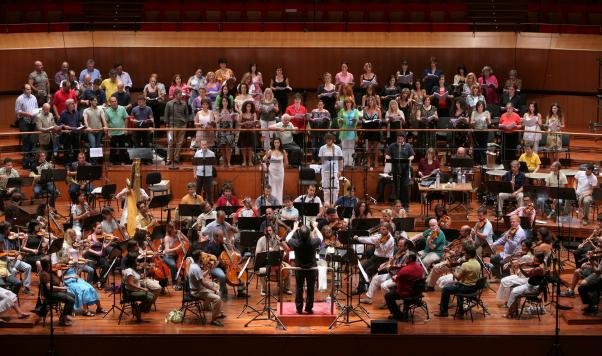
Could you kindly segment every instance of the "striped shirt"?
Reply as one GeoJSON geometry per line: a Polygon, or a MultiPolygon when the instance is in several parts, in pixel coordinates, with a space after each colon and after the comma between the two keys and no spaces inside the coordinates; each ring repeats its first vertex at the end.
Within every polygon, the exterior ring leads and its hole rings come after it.
{"type": "MultiPolygon", "coordinates": [[[[18,115],[21,112],[25,112],[34,115],[38,110],[38,105],[36,97],[32,95],[28,95],[24,93],[19,96],[16,100],[15,105],[15,112],[20,119],[22,117],[18,115]]],[[[24,116],[23,117],[26,121],[31,123],[33,118],[24,116]]]]}

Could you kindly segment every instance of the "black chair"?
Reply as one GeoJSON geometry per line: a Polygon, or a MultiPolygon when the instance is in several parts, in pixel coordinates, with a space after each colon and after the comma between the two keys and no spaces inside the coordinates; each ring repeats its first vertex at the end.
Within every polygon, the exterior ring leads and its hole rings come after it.
{"type": "Polygon", "coordinates": [[[42,305],[43,314],[41,315],[43,323],[42,324],[44,328],[46,324],[46,318],[48,314],[49,308],[53,308],[54,312],[56,316],[60,316],[62,313],[62,302],[58,300],[54,300],[46,297],[49,293],[49,292],[45,286],[41,286],[39,295],[42,305]]]}
{"type": "Polygon", "coordinates": [[[471,318],[472,323],[474,321],[472,309],[476,307],[480,307],[485,318],[488,309],[484,305],[482,298],[481,298],[483,290],[486,288],[487,279],[486,277],[482,277],[477,280],[475,287],[475,291],[471,293],[459,293],[455,294],[456,299],[461,296],[464,300],[463,307],[458,301],[454,315],[454,320],[458,316],[463,315],[459,312],[463,309],[464,313],[469,313],[471,318]]]}
{"type": "MultiPolygon", "coordinates": [[[[100,194],[94,194],[93,199],[94,204],[93,205],[94,207],[97,200],[99,203],[103,202],[106,204],[102,206],[111,206],[111,201],[116,200],[115,195],[117,187],[117,185],[115,184],[102,185],[100,194]]],[[[117,209],[119,212],[119,204],[117,204],[117,209]]]]}
{"type": "Polygon", "coordinates": [[[299,182],[300,188],[306,186],[312,185],[316,186],[317,185],[316,174],[315,170],[313,168],[305,167],[300,167],[299,178],[300,184],[299,182]]]}
{"type": "Polygon", "coordinates": [[[132,316],[135,316],[136,312],[138,311],[140,307],[139,303],[131,298],[131,295],[125,286],[125,283],[121,283],[120,288],[120,304],[121,310],[118,319],[118,325],[120,325],[122,319],[124,314],[129,315],[126,310],[129,309],[132,311],[132,316]]]}
{"type": "Polygon", "coordinates": [[[193,313],[196,317],[200,319],[202,324],[206,324],[206,316],[204,310],[204,302],[202,298],[196,297],[192,295],[189,283],[188,277],[184,277],[183,288],[181,307],[179,311],[183,312],[182,319],[183,324],[187,312],[193,313]]]}
{"type": "Polygon", "coordinates": [[[162,181],[162,177],[160,172],[149,172],[146,176],[146,184],[151,192],[151,195],[158,194],[169,194],[169,181],[162,181]]]}
{"type": "Polygon", "coordinates": [[[548,282],[546,278],[538,276],[529,278],[529,283],[535,285],[539,285],[536,291],[522,295],[524,298],[518,317],[519,321],[521,319],[525,306],[534,307],[536,308],[536,313],[539,321],[541,321],[540,312],[544,310],[544,304],[547,300],[547,290],[548,282]]]}
{"type": "Polygon", "coordinates": [[[415,310],[418,308],[422,309],[426,315],[426,320],[430,320],[430,316],[427,303],[423,299],[424,296],[423,293],[426,287],[426,279],[420,279],[415,281],[412,287],[412,296],[403,299],[403,307],[407,309],[411,323],[414,324],[414,318],[415,310]]]}

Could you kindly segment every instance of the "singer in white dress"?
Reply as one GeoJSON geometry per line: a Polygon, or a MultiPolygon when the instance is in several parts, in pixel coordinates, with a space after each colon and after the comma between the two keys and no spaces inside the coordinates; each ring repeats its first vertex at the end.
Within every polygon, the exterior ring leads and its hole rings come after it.
{"type": "Polygon", "coordinates": [[[264,171],[267,171],[268,179],[268,183],[272,189],[272,195],[280,202],[282,202],[283,195],[284,173],[284,167],[288,165],[288,159],[286,151],[282,149],[282,144],[280,138],[276,137],[273,141],[272,147],[263,158],[265,164],[269,164],[267,168],[264,165],[264,171]]]}

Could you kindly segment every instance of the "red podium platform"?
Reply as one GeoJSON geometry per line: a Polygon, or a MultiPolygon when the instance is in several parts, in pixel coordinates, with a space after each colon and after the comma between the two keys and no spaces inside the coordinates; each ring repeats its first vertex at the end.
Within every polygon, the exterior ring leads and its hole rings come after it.
{"type": "Polygon", "coordinates": [[[309,314],[305,313],[301,314],[297,314],[296,311],[295,303],[291,302],[286,302],[282,304],[282,309],[280,309],[280,304],[278,304],[278,316],[286,326],[328,326],[333,322],[336,317],[336,309],[331,313],[331,303],[322,302],[314,303],[313,314],[309,314]]]}

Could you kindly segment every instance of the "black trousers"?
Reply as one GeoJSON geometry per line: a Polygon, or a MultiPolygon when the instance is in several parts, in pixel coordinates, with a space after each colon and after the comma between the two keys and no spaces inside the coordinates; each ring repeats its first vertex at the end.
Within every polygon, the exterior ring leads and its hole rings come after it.
{"type": "Polygon", "coordinates": [[[385,299],[388,310],[392,314],[395,319],[399,320],[406,316],[407,316],[408,311],[404,303],[404,307],[403,314],[400,310],[396,301],[402,298],[394,288],[385,294],[385,299]]]}
{"type": "Polygon", "coordinates": [[[61,302],[65,304],[62,310],[61,318],[71,315],[73,312],[75,300],[75,296],[71,293],[62,291],[52,292],[52,295],[48,298],[50,302],[61,302]]]}
{"type": "Polygon", "coordinates": [[[585,262],[585,257],[587,253],[588,252],[594,249],[590,242],[584,246],[580,248],[578,248],[571,253],[573,253],[576,266],[576,268],[580,268],[583,263],[585,262]]]}
{"type": "Polygon", "coordinates": [[[513,160],[517,158],[517,146],[519,142],[519,133],[503,133],[503,160],[513,160]]]}
{"type": "Polygon", "coordinates": [[[111,136],[110,143],[110,160],[112,164],[128,163],[128,156],[125,145],[126,139],[126,135],[118,135],[116,136],[111,136]]]}
{"type": "MultiPolygon", "coordinates": [[[[378,271],[378,267],[384,262],[388,261],[388,257],[381,257],[373,255],[361,264],[369,278],[375,275],[378,271]]],[[[367,282],[364,278],[362,273],[359,273],[359,279],[358,290],[367,290],[366,286],[367,282]]]]}
{"type": "Polygon", "coordinates": [[[196,178],[197,194],[201,194],[202,189],[205,193],[205,200],[212,204],[213,204],[213,185],[212,187],[213,177],[211,176],[196,176],[196,178]]]}
{"type": "Polygon", "coordinates": [[[297,311],[302,311],[304,302],[303,293],[304,285],[306,282],[307,288],[307,293],[305,303],[305,311],[310,311],[313,309],[314,297],[314,290],[316,278],[316,271],[312,270],[296,270],[296,290],[295,303],[297,311]]]}
{"type": "Polygon", "coordinates": [[[583,304],[587,306],[594,307],[599,304],[600,296],[600,290],[602,287],[602,279],[594,282],[588,281],[587,283],[583,284],[578,287],[578,291],[581,298],[583,304]]]}

